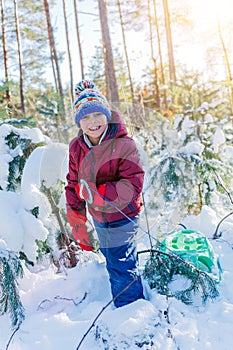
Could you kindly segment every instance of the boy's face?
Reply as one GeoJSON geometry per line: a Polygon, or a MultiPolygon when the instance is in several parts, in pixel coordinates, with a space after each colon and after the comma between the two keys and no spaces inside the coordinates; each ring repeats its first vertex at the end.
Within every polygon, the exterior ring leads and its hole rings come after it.
{"type": "Polygon", "coordinates": [[[88,137],[93,144],[98,144],[99,140],[105,129],[107,124],[107,118],[104,113],[96,112],[87,115],[80,120],[80,126],[83,131],[88,137]]]}

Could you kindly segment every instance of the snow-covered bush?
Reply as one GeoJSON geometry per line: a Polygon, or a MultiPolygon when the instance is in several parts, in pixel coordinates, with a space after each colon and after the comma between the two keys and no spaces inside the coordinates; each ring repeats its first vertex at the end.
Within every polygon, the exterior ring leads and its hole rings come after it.
{"type": "Polygon", "coordinates": [[[0,127],[0,152],[1,156],[0,161],[0,187],[2,190],[13,191],[17,192],[19,190],[21,182],[21,178],[23,170],[26,160],[34,149],[45,144],[46,139],[39,129],[35,128],[30,129],[27,127],[20,129],[10,125],[6,124],[2,124],[0,127]]]}
{"type": "Polygon", "coordinates": [[[220,212],[230,208],[230,203],[219,182],[220,177],[227,186],[232,185],[232,165],[225,156],[226,154],[230,155],[230,145],[232,141],[232,131],[231,136],[226,122],[210,120],[209,116],[206,122],[192,120],[189,115],[184,116],[178,116],[173,120],[167,120],[162,126],[160,141],[151,152],[150,185],[146,188],[150,195],[149,204],[150,209],[158,213],[157,217],[162,217],[157,227],[159,231],[165,222],[166,224],[165,232],[171,231],[172,226],[167,229],[169,222],[173,226],[173,220],[175,216],[176,224],[185,216],[191,214],[198,214],[204,205],[208,205],[216,209],[220,212]]]}
{"type": "Polygon", "coordinates": [[[49,252],[53,257],[54,261],[59,259],[58,254],[59,246],[56,240],[60,229],[45,189],[49,190],[51,194],[56,191],[57,196],[54,197],[57,208],[64,209],[64,183],[67,170],[67,145],[53,143],[36,128],[30,129],[26,127],[18,129],[10,125],[2,124],[0,128],[0,201],[0,284],[0,315],[9,312],[14,327],[19,326],[24,317],[24,311],[18,294],[17,279],[22,276],[23,270],[20,259],[25,259],[28,264],[33,265],[38,259],[49,252]]]}
{"type": "Polygon", "coordinates": [[[59,205],[64,206],[64,198],[60,198],[63,191],[63,187],[65,177],[67,170],[67,146],[62,144],[54,144],[36,128],[32,128],[24,127],[20,129],[7,124],[0,125],[0,184],[1,188],[0,195],[0,204],[2,209],[0,212],[0,238],[5,241],[8,249],[17,252],[22,252],[30,261],[34,262],[38,256],[39,242],[43,242],[49,239],[49,246],[56,246],[55,234],[58,230],[58,226],[52,214],[52,209],[47,197],[41,190],[42,185],[48,188],[53,187],[60,186],[59,205]]]}

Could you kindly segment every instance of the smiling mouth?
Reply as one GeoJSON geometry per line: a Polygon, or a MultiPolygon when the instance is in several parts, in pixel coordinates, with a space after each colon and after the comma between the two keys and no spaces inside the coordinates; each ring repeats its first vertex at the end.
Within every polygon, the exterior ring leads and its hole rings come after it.
{"type": "Polygon", "coordinates": [[[101,125],[97,126],[89,128],[90,131],[96,131],[100,129],[101,127],[101,125]]]}

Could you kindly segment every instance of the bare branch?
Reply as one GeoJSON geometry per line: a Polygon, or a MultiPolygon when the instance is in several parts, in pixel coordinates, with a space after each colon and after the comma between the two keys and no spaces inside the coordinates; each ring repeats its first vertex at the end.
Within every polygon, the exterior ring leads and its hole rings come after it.
{"type": "Polygon", "coordinates": [[[213,235],[213,239],[215,239],[220,238],[222,234],[221,233],[219,234],[217,233],[220,226],[223,221],[228,217],[232,215],[233,215],[233,212],[230,212],[230,213],[226,215],[223,219],[221,219],[217,226],[215,231],[213,235]]]}
{"type": "Polygon", "coordinates": [[[76,300],[76,299],[64,297],[59,296],[59,295],[54,297],[53,300],[47,299],[42,300],[38,306],[37,310],[42,309],[43,309],[43,304],[49,302],[49,303],[55,300],[61,300],[68,301],[72,301],[75,306],[79,305],[80,304],[86,299],[87,293],[88,292],[85,292],[81,300],[77,301],[76,300]]]}
{"type": "Polygon", "coordinates": [[[214,169],[214,172],[216,176],[220,186],[221,186],[228,196],[231,202],[232,205],[233,203],[233,198],[230,192],[225,186],[223,183],[222,179],[220,177],[214,169]]]}
{"type": "Polygon", "coordinates": [[[19,324],[12,334],[6,346],[6,350],[8,350],[11,342],[15,334],[20,328],[20,325],[22,324],[19,324]]]}
{"type": "MultiPolygon", "coordinates": [[[[223,183],[222,179],[221,178],[214,169],[214,172],[219,183],[219,184],[223,189],[229,198],[231,203],[232,205],[233,203],[233,198],[230,192],[223,183]]],[[[222,222],[227,218],[232,215],[233,215],[233,212],[231,212],[222,218],[218,224],[215,231],[213,235],[213,239],[217,239],[217,238],[221,237],[222,233],[218,234],[218,230],[222,222]]]]}

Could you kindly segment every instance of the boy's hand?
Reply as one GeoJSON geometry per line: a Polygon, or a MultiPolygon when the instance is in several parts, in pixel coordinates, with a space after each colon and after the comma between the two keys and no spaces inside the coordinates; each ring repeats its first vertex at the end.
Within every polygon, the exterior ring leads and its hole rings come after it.
{"type": "Polygon", "coordinates": [[[89,236],[86,225],[81,225],[83,226],[77,226],[73,227],[72,231],[74,236],[78,243],[81,249],[88,251],[92,251],[93,249],[90,237],[89,236]]]}
{"type": "MultiPolygon", "coordinates": [[[[106,189],[106,184],[102,184],[98,186],[98,188],[97,189],[95,184],[91,182],[87,182],[89,189],[93,198],[93,200],[90,204],[94,206],[101,207],[105,205],[105,200],[104,200],[106,189]]],[[[82,193],[80,193],[80,184],[78,184],[75,188],[76,193],[79,199],[83,199],[87,201],[88,201],[89,197],[90,197],[88,191],[87,187],[85,186],[82,187],[82,193]]]]}
{"type": "Polygon", "coordinates": [[[68,221],[70,225],[71,226],[73,227],[77,225],[84,225],[86,223],[87,219],[87,218],[76,211],[71,209],[69,209],[66,215],[68,221]]]}
{"type": "Polygon", "coordinates": [[[86,224],[85,224],[87,220],[85,216],[83,216],[76,211],[71,209],[67,212],[67,219],[72,228],[72,232],[80,247],[84,250],[88,251],[92,251],[93,249],[90,237],[87,230],[86,224]]]}

